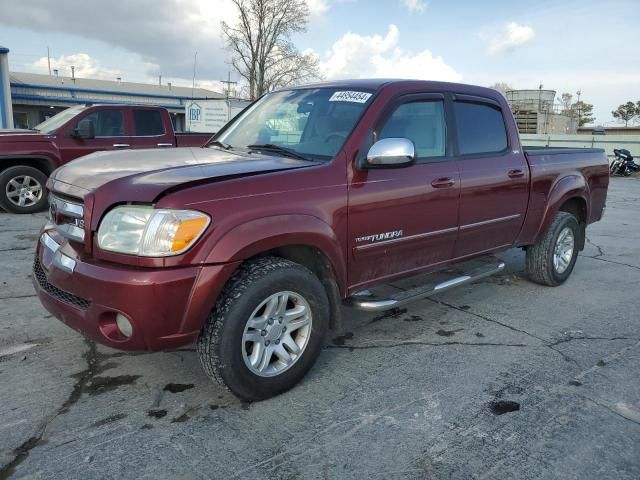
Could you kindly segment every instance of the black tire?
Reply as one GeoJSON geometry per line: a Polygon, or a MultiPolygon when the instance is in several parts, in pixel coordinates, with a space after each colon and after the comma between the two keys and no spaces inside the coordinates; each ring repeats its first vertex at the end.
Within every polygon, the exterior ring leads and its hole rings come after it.
{"type": "Polygon", "coordinates": [[[0,206],[7,212],[19,214],[26,214],[38,212],[46,209],[48,204],[48,193],[46,187],[47,176],[38,169],[28,166],[14,166],[0,172],[0,206]],[[40,189],[40,193],[35,203],[31,203],[32,199],[27,199],[28,201],[24,207],[14,203],[17,199],[13,196],[13,202],[9,195],[15,192],[15,188],[10,182],[16,178],[31,177],[31,181],[32,185],[39,184],[40,189]]]}
{"type": "Polygon", "coordinates": [[[289,389],[299,382],[315,362],[323,346],[329,325],[330,312],[328,297],[319,279],[304,266],[279,257],[266,257],[246,262],[236,271],[223,290],[197,341],[197,351],[203,369],[209,377],[225,386],[234,394],[244,400],[257,401],[272,397],[289,389]],[[274,376],[264,377],[253,372],[245,362],[243,352],[246,347],[243,336],[247,323],[256,309],[270,296],[283,291],[289,291],[304,297],[310,308],[312,316],[311,328],[306,345],[295,362],[281,373],[274,376]]]}
{"type": "Polygon", "coordinates": [[[557,213],[553,219],[549,228],[542,238],[535,244],[527,248],[526,255],[526,270],[528,275],[531,280],[542,285],[557,286],[565,282],[571,274],[578,256],[578,247],[582,233],[580,226],[575,216],[570,213],[561,211],[557,213]],[[568,265],[564,271],[559,272],[554,265],[554,251],[560,235],[566,228],[569,228],[573,234],[574,244],[572,255],[568,265]]]}

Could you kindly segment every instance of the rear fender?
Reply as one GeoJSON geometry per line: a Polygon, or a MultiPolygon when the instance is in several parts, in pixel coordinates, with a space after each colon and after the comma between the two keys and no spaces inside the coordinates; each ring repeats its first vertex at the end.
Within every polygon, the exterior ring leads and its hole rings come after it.
{"type": "Polygon", "coordinates": [[[555,215],[567,201],[574,198],[578,198],[584,200],[586,211],[586,219],[589,218],[590,209],[588,187],[584,178],[580,175],[573,174],[561,178],[552,188],[547,198],[547,202],[541,225],[536,235],[534,243],[537,243],[542,236],[546,233],[555,215]]]}
{"type": "Polygon", "coordinates": [[[333,229],[326,223],[316,217],[308,215],[281,215],[255,219],[234,227],[215,243],[206,260],[207,263],[221,263],[242,261],[265,252],[278,248],[295,245],[306,246],[316,248],[324,254],[330,263],[340,292],[344,294],[346,282],[346,265],[339,241],[333,229]]]}

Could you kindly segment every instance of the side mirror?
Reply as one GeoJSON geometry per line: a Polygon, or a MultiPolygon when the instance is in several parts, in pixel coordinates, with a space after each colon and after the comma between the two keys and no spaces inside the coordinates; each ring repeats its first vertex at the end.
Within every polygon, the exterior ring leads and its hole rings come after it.
{"type": "Polygon", "coordinates": [[[416,160],[415,147],[413,142],[406,138],[386,138],[378,141],[369,149],[365,162],[364,168],[398,168],[407,167],[415,164],[416,160]]]}
{"type": "Polygon", "coordinates": [[[76,127],[71,134],[73,137],[85,139],[91,139],[95,138],[95,128],[94,124],[91,120],[87,119],[83,119],[78,123],[76,127]]]}

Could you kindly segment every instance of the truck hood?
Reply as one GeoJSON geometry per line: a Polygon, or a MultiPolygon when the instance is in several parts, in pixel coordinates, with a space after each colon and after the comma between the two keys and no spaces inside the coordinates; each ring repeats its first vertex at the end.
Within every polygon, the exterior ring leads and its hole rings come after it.
{"type": "Polygon", "coordinates": [[[0,135],[22,134],[37,134],[40,132],[34,131],[36,130],[24,129],[0,129],[0,135]]]}
{"type": "Polygon", "coordinates": [[[192,184],[220,180],[225,178],[314,166],[317,162],[254,153],[226,151],[216,148],[173,148],[169,149],[155,149],[133,150],[118,152],[99,152],[78,159],[56,170],[52,175],[48,185],[51,190],[81,198],[92,192],[106,202],[129,201],[151,202],[164,192],[192,184]]]}
{"type": "Polygon", "coordinates": [[[52,136],[48,134],[41,133],[34,130],[22,129],[0,129],[0,142],[5,142],[9,141],[13,142],[22,140],[29,141],[50,139],[52,136]]]}

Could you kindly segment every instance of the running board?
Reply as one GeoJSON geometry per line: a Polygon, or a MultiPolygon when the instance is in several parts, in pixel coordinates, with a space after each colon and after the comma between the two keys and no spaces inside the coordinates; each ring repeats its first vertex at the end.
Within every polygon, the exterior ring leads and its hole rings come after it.
{"type": "Polygon", "coordinates": [[[505,263],[501,261],[489,264],[483,262],[480,266],[476,266],[463,274],[438,283],[430,283],[418,286],[411,289],[402,291],[385,299],[379,300],[370,299],[371,295],[369,291],[357,292],[346,300],[346,304],[358,309],[371,312],[378,312],[400,307],[404,305],[448,290],[457,287],[474,282],[502,271],[505,267],[505,263]]]}

